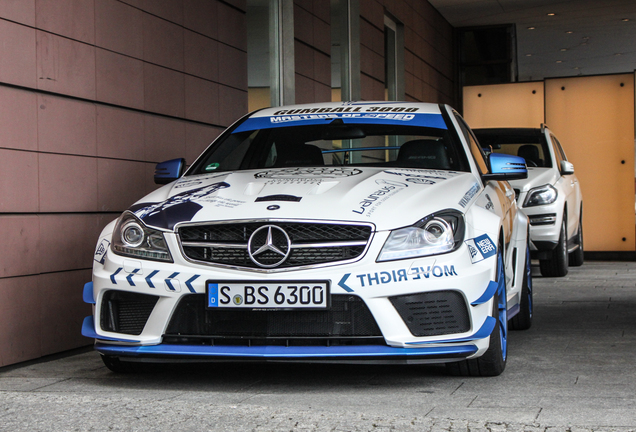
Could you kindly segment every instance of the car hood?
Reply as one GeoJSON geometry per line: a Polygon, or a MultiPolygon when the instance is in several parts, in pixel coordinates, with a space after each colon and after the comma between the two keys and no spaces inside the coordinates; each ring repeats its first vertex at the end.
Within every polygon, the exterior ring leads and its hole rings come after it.
{"type": "Polygon", "coordinates": [[[554,185],[561,175],[555,168],[546,168],[528,167],[528,176],[526,179],[509,181],[513,188],[518,189],[522,192],[526,192],[533,188],[547,184],[554,185]]]}
{"type": "Polygon", "coordinates": [[[320,168],[288,168],[208,174],[184,177],[153,192],[130,208],[146,225],[171,230],[181,223],[197,223],[209,221],[283,219],[312,220],[331,220],[373,223],[378,230],[407,226],[432,213],[444,209],[457,209],[464,212],[482,186],[472,173],[417,169],[397,169],[342,167],[320,168]]]}

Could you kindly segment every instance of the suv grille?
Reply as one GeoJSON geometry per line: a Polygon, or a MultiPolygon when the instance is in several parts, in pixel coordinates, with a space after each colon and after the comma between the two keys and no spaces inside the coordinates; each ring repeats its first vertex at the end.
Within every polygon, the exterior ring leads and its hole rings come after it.
{"type": "Polygon", "coordinates": [[[415,336],[433,336],[466,332],[470,330],[470,319],[465,301],[462,295],[457,291],[448,290],[392,297],[390,300],[411,332],[415,336]]]}
{"type": "Polygon", "coordinates": [[[356,296],[346,295],[331,295],[331,307],[325,310],[258,310],[205,308],[205,294],[192,294],[183,297],[176,309],[164,336],[164,343],[179,344],[190,344],[195,343],[227,345],[293,345],[386,344],[374,319],[363,300],[356,296]]]}
{"type": "Polygon", "coordinates": [[[184,255],[191,260],[213,264],[250,268],[287,268],[352,260],[362,256],[369,242],[372,232],[371,225],[358,225],[292,222],[265,222],[254,223],[229,223],[183,226],[178,229],[178,234],[184,255]],[[251,243],[261,246],[267,241],[267,226],[271,226],[277,237],[274,237],[274,244],[279,252],[271,250],[263,252],[257,256],[253,253],[250,259],[249,245],[251,236],[258,230],[251,243]],[[281,230],[286,233],[289,243],[285,239],[284,234],[280,234],[281,230]],[[288,256],[281,262],[287,252],[288,256]],[[251,259],[255,258],[260,264],[251,259]]]}

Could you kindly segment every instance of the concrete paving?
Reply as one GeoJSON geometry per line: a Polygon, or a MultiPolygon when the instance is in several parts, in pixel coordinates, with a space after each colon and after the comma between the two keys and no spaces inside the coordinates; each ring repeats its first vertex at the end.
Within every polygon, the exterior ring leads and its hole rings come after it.
{"type": "Polygon", "coordinates": [[[463,378],[447,376],[441,366],[397,366],[216,364],[153,366],[139,374],[125,375],[111,373],[90,348],[0,369],[0,431],[133,431],[156,430],[187,431],[271,431],[275,430],[308,431],[565,431],[636,431],[636,263],[587,262],[583,267],[571,269],[566,278],[541,278],[535,269],[535,322],[529,331],[511,332],[509,340],[509,360],[504,374],[494,378],[463,378]]]}

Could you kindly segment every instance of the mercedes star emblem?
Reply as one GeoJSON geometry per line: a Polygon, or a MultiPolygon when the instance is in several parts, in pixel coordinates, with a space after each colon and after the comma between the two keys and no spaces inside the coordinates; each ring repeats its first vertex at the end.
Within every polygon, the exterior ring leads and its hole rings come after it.
{"type": "Polygon", "coordinates": [[[251,260],[256,264],[264,268],[271,268],[276,267],[284,262],[291,252],[291,240],[285,231],[280,227],[273,225],[264,225],[253,232],[249,239],[248,246],[248,253],[251,260]]]}

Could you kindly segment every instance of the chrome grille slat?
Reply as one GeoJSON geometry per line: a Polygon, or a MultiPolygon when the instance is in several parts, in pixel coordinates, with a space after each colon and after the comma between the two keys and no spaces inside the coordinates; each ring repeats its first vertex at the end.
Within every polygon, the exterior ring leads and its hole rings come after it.
{"type": "Polygon", "coordinates": [[[373,226],[369,224],[325,223],[310,221],[247,221],[220,223],[180,225],[177,231],[183,255],[190,261],[214,265],[267,271],[251,260],[248,250],[248,242],[254,232],[267,225],[275,225],[286,232],[291,242],[289,255],[285,261],[272,270],[288,269],[308,266],[325,265],[335,262],[344,262],[357,260],[364,254],[373,233],[373,226]]]}

